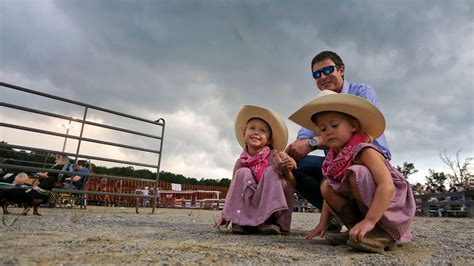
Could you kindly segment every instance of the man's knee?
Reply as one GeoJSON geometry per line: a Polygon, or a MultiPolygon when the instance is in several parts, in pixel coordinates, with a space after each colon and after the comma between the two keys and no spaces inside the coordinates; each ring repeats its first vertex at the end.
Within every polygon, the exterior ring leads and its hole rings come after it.
{"type": "Polygon", "coordinates": [[[322,165],[324,161],[324,157],[318,156],[308,155],[297,161],[297,171],[310,172],[316,171],[320,171],[322,165]]]}

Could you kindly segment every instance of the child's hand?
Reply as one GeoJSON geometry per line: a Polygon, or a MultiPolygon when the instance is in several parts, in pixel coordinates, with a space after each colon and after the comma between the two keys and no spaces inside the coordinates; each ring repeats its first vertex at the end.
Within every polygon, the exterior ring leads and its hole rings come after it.
{"type": "Polygon", "coordinates": [[[286,166],[286,170],[290,171],[297,168],[297,164],[295,160],[292,157],[288,156],[288,159],[285,165],[286,166]]]}
{"type": "Polygon", "coordinates": [[[372,222],[365,219],[360,222],[350,229],[349,233],[349,237],[351,241],[357,242],[362,241],[366,234],[372,230],[375,226],[376,225],[372,222]]]}
{"type": "Polygon", "coordinates": [[[229,222],[225,220],[222,216],[218,216],[220,217],[216,220],[215,219],[215,223],[213,227],[218,228],[218,229],[222,226],[226,226],[229,222]]]}
{"type": "Polygon", "coordinates": [[[323,238],[326,232],[327,227],[328,226],[321,223],[319,223],[316,227],[308,232],[305,237],[307,239],[312,239],[316,236],[318,235],[322,238],[323,238]]]}
{"type": "Polygon", "coordinates": [[[283,173],[287,171],[288,170],[292,171],[290,170],[296,169],[296,161],[292,158],[286,153],[282,151],[276,151],[276,149],[273,153],[273,165],[275,169],[278,173],[283,173]]]}
{"type": "Polygon", "coordinates": [[[280,152],[276,150],[273,151],[273,155],[272,164],[274,169],[278,174],[282,174],[284,172],[285,168],[284,168],[282,159],[280,156],[280,152]]]}

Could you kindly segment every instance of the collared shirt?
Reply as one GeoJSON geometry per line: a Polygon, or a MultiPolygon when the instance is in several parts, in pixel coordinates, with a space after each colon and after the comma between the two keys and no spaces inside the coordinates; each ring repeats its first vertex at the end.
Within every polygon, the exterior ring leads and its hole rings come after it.
{"type": "MultiPolygon", "coordinates": [[[[73,185],[79,190],[81,190],[83,185],[86,178],[86,176],[85,175],[77,174],[82,178],[79,181],[75,182],[73,180],[73,185]]],[[[89,173],[89,169],[86,167],[84,167],[79,170],[76,172],[87,174],[89,173]]]]}
{"type": "MultiPolygon", "coordinates": [[[[342,89],[340,93],[355,95],[366,99],[376,106],[376,107],[380,109],[380,107],[377,101],[375,91],[370,85],[365,84],[351,83],[345,80],[344,81],[342,89]]],[[[388,143],[384,134],[382,134],[379,138],[375,139],[372,143],[376,146],[380,148],[388,159],[389,161],[391,158],[391,153],[389,149],[388,143]]],[[[317,135],[316,133],[303,127],[298,131],[297,139],[308,139],[313,137],[317,135]]]]}

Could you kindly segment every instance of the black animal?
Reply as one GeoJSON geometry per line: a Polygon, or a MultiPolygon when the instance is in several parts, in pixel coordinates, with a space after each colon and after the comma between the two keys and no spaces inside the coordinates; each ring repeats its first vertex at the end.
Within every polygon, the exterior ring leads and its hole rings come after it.
{"type": "Polygon", "coordinates": [[[41,215],[38,213],[38,209],[41,204],[46,202],[49,196],[51,189],[56,188],[62,187],[62,183],[55,177],[42,178],[38,186],[26,187],[20,187],[6,188],[0,189],[0,206],[2,206],[4,214],[8,214],[7,208],[8,204],[12,204],[15,203],[23,206],[24,208],[23,215],[27,215],[29,208],[33,207],[33,215],[41,215]]]}

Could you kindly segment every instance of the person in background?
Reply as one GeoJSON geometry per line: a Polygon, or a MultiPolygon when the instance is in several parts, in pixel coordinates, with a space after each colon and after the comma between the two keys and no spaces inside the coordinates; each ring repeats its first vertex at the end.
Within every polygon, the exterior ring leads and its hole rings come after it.
{"type": "Polygon", "coordinates": [[[87,161],[85,160],[78,160],[75,166],[75,172],[79,172],[80,173],[72,177],[71,178],[72,184],[74,189],[80,190],[84,188],[83,187],[87,178],[87,176],[83,174],[87,174],[90,172],[88,168],[86,167],[87,165],[87,161]]]}
{"type": "MultiPolygon", "coordinates": [[[[55,158],[55,163],[51,168],[51,169],[67,171],[72,170],[69,157],[65,155],[56,155],[55,158]]],[[[44,178],[45,177],[56,177],[61,179],[65,175],[61,173],[49,172],[38,172],[37,175],[44,178]]]]}

